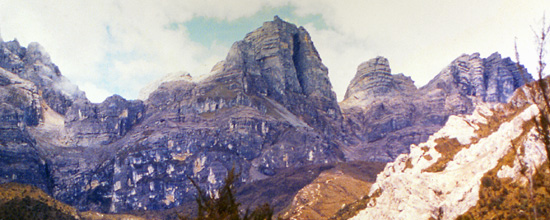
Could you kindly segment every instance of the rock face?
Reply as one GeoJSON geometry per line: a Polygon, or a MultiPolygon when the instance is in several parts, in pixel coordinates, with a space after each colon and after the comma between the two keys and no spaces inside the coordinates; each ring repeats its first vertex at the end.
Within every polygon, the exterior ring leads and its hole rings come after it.
{"type": "Polygon", "coordinates": [[[117,146],[112,147],[107,145],[126,134],[144,115],[145,107],[141,101],[127,101],[118,96],[111,97],[101,104],[94,104],[89,102],[82,91],[62,76],[57,66],[51,62],[49,56],[39,44],[33,42],[25,49],[15,40],[8,42],[0,42],[0,98],[3,102],[0,106],[1,127],[0,138],[0,155],[2,166],[0,170],[0,182],[17,182],[35,185],[58,199],[74,205],[76,200],[82,200],[81,195],[99,165],[116,152],[117,146]]]}
{"type": "Polygon", "coordinates": [[[46,162],[41,156],[38,150],[35,142],[29,132],[28,127],[37,125],[41,119],[42,109],[41,102],[37,87],[32,83],[22,79],[16,75],[0,68],[0,77],[2,84],[0,87],[0,146],[0,183],[15,181],[28,184],[32,184],[48,192],[51,192],[52,184],[46,162]]]}
{"type": "Polygon", "coordinates": [[[430,135],[439,130],[445,123],[450,115],[461,114],[470,114],[477,104],[484,102],[499,103],[507,102],[511,97],[515,89],[532,80],[531,74],[526,73],[522,76],[515,63],[508,58],[503,59],[497,52],[486,58],[480,58],[478,53],[470,55],[462,55],[455,60],[424,87],[417,89],[410,78],[400,74],[392,75],[388,60],[382,57],[378,57],[360,65],[356,75],[348,88],[345,98],[340,104],[343,112],[345,123],[352,136],[357,139],[355,143],[345,148],[346,158],[351,160],[392,161],[400,154],[408,153],[410,144],[416,144],[426,141],[430,135]]]}
{"type": "MultiPolygon", "coordinates": [[[[102,103],[90,103],[79,89],[63,77],[42,47],[34,42],[24,49],[17,41],[0,43],[0,182],[30,183],[39,187],[57,199],[80,209],[115,213],[138,210],[162,210],[172,208],[193,200],[196,191],[188,177],[193,178],[203,188],[214,194],[232,166],[240,175],[239,184],[285,181],[272,179],[299,168],[316,167],[320,168],[346,160],[388,161],[407,151],[409,144],[424,141],[444,124],[451,114],[472,112],[475,104],[484,101],[506,101],[514,89],[523,84],[512,62],[497,55],[482,60],[476,55],[460,57],[425,87],[417,89],[410,78],[401,74],[392,75],[387,59],[380,57],[360,65],[343,102],[338,105],[328,77],[328,73],[306,30],[276,17],[233,45],[225,60],[216,64],[209,76],[195,81],[188,75],[173,75],[152,85],[143,91],[144,101],[129,101],[117,95],[108,98],[102,103]]],[[[291,198],[299,189],[288,185],[288,194],[277,198],[291,198]]],[[[320,170],[306,181],[293,181],[304,185],[316,178],[320,170]]],[[[334,212],[343,200],[331,205],[334,212]]],[[[335,176],[344,182],[351,179],[344,176],[335,176]]],[[[255,202],[272,196],[260,195],[255,202]]],[[[320,186],[335,187],[317,181],[320,186]]],[[[295,201],[294,206],[303,207],[302,203],[295,201]]],[[[354,191],[348,198],[357,198],[354,191]]],[[[306,194],[311,187],[301,192],[306,194]]]]}
{"type": "Polygon", "coordinates": [[[52,63],[50,58],[42,46],[36,43],[32,43],[26,48],[20,46],[17,40],[0,43],[0,67],[19,76],[21,78],[30,81],[36,85],[42,94],[42,96],[47,104],[58,113],[63,114],[66,112],[67,108],[71,106],[73,101],[77,99],[85,99],[84,93],[78,89],[75,85],[71,84],[60,72],[58,67],[52,63]]]}
{"type": "Polygon", "coordinates": [[[385,58],[380,56],[359,65],[356,76],[352,80],[345,95],[344,100],[352,100],[365,102],[377,97],[390,95],[390,94],[414,92],[416,88],[413,81],[408,77],[401,75],[392,76],[389,61],[385,58]]]}
{"type": "MultiPolygon", "coordinates": [[[[517,188],[528,188],[527,183],[535,174],[543,162],[547,160],[544,146],[531,120],[539,113],[537,106],[516,100],[513,104],[490,106],[485,104],[479,105],[471,116],[451,116],[444,127],[432,136],[427,142],[411,146],[410,154],[402,154],[394,162],[387,164],[385,170],[378,175],[376,183],[372,186],[366,208],[357,215],[354,219],[454,219],[466,212],[477,204],[487,204],[489,200],[480,197],[480,189],[486,190],[499,183],[510,183],[517,188]]],[[[518,200],[510,201],[520,207],[518,200]]],[[[508,198],[500,197],[501,203],[508,198]]],[[[512,193],[516,189],[508,189],[512,193]]]]}
{"type": "Polygon", "coordinates": [[[146,119],[115,144],[123,147],[112,162],[114,166],[112,188],[114,192],[111,202],[111,211],[121,211],[141,209],[163,209],[178,206],[184,201],[192,199],[195,191],[187,176],[197,179],[201,186],[213,190],[220,186],[229,168],[235,165],[242,182],[248,182],[272,176],[280,169],[315,164],[336,162],[344,159],[339,146],[342,116],[329,82],[326,69],[323,65],[306,31],[276,17],[274,21],[265,23],[262,27],[247,35],[244,40],[234,43],[225,61],[218,64],[210,76],[200,81],[184,79],[162,83],[147,99],[146,119]]]}
{"type": "Polygon", "coordinates": [[[196,190],[187,177],[195,179],[203,187],[215,194],[232,165],[241,174],[239,184],[267,178],[284,169],[342,161],[342,115],[329,81],[327,68],[323,65],[307,31],[275,17],[274,21],[268,22],[233,45],[226,59],[215,66],[210,76],[199,81],[192,80],[188,75],[170,77],[153,85],[144,91],[145,101],[128,101],[117,95],[108,98],[102,103],[90,103],[76,87],[71,87],[40,46],[32,44],[27,48],[20,47],[16,41],[2,43],[3,52],[0,60],[5,73],[0,79],[7,99],[14,84],[12,78],[22,81],[16,91],[23,98],[4,103],[2,117],[11,118],[1,122],[10,132],[1,132],[2,136],[19,138],[15,144],[2,143],[3,157],[18,155],[21,160],[3,160],[2,182],[14,181],[38,185],[57,199],[75,206],[80,210],[96,210],[106,212],[121,212],[135,210],[155,210],[171,208],[193,200],[196,190]],[[44,180],[32,182],[29,174],[40,176],[44,180]],[[33,165],[23,166],[19,164],[36,160],[33,165]],[[19,172],[12,167],[23,167],[19,172]],[[27,174],[19,177],[17,172],[27,174]]]}

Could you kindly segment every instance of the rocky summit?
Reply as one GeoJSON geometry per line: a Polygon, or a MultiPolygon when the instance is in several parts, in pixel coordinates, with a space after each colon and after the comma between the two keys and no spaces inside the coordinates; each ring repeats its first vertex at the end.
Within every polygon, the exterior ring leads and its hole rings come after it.
{"type": "Polygon", "coordinates": [[[344,151],[348,160],[392,161],[400,154],[409,152],[409,146],[426,141],[430,135],[439,130],[446,122],[450,115],[463,114],[471,114],[479,103],[505,103],[511,98],[514,91],[525,83],[533,80],[529,73],[521,74],[518,70],[518,65],[508,58],[501,58],[501,54],[495,53],[486,58],[481,58],[477,52],[471,55],[462,55],[445,68],[432,80],[422,88],[417,89],[410,77],[399,74],[392,75],[388,60],[382,57],[375,58],[359,65],[356,75],[351,82],[346,93],[345,99],[340,103],[343,113],[346,126],[352,137],[356,138],[355,143],[345,147],[344,151]]]}
{"type": "MultiPolygon", "coordinates": [[[[327,72],[307,30],[275,17],[234,44],[225,59],[214,66],[209,76],[196,80],[186,73],[173,74],[146,87],[141,94],[142,100],[127,100],[117,95],[111,96],[101,103],[91,103],[82,91],[68,81],[39,44],[33,43],[24,48],[16,40],[0,43],[0,183],[15,182],[34,185],[53,197],[82,211],[87,210],[116,213],[172,209],[193,203],[197,191],[190,178],[214,197],[232,166],[238,172],[237,194],[249,199],[244,204],[255,205],[268,201],[290,218],[327,218],[345,203],[360,198],[374,181],[374,176],[386,162],[415,156],[397,156],[409,152],[409,145],[427,141],[429,136],[457,119],[450,115],[473,113],[476,106],[508,101],[516,89],[532,79],[529,74],[521,75],[514,62],[495,53],[487,58],[480,58],[479,54],[461,55],[425,86],[418,90],[409,76],[392,74],[389,62],[385,57],[377,57],[359,65],[356,76],[351,82],[343,101],[338,103],[327,72]],[[343,191],[347,194],[331,203],[322,202],[343,191]],[[337,184],[348,184],[340,190],[337,184]]],[[[439,157],[434,150],[431,158],[439,157]]],[[[417,146],[410,153],[418,153],[417,146]]],[[[384,187],[382,182],[373,186],[384,187]]]]}
{"type": "Polygon", "coordinates": [[[108,98],[102,103],[90,103],[76,87],[69,84],[39,45],[33,43],[27,48],[22,47],[15,41],[1,43],[2,91],[3,98],[2,111],[2,156],[1,182],[18,182],[36,185],[56,198],[82,210],[95,210],[105,212],[122,212],[136,210],[160,210],[176,207],[187,201],[193,201],[196,191],[188,177],[196,180],[200,186],[214,193],[222,183],[229,169],[234,166],[240,174],[239,184],[267,178],[274,175],[282,169],[344,161],[341,149],[343,137],[342,115],[328,77],[328,70],[323,64],[306,30],[276,18],[268,22],[233,45],[225,60],[216,65],[209,76],[201,80],[193,80],[190,76],[174,77],[157,83],[143,93],[149,96],[145,101],[128,101],[117,95],[108,98]]]}

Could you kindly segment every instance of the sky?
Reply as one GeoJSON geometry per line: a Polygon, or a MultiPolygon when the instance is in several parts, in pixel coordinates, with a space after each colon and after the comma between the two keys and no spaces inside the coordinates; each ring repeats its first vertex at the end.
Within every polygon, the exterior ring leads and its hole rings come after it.
{"type": "Polygon", "coordinates": [[[532,29],[539,27],[546,9],[550,9],[550,0],[338,0],[303,0],[297,1],[281,0],[97,0],[0,0],[0,37],[5,41],[16,39],[24,46],[32,42],[39,42],[45,49],[64,75],[86,93],[91,102],[100,102],[112,94],[118,94],[128,99],[136,99],[144,86],[169,74],[189,72],[195,79],[208,73],[217,62],[223,60],[232,44],[277,15],[287,21],[307,29],[324,63],[329,68],[329,76],[339,100],[343,98],[348,84],[355,75],[359,64],[377,56],[383,56],[389,59],[392,74],[401,73],[412,77],[417,87],[423,86],[458,56],[478,52],[485,58],[497,51],[505,57],[514,57],[514,41],[517,41],[521,60],[531,73],[536,72],[536,54],[532,29]]]}

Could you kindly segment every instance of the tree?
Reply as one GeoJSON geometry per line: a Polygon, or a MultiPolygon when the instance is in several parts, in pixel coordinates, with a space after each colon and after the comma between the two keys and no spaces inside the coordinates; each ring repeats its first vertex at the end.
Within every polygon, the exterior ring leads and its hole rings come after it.
{"type": "MultiPolygon", "coordinates": [[[[207,194],[204,190],[202,190],[196,181],[189,177],[188,177],[197,190],[196,200],[198,207],[198,211],[197,220],[241,220],[239,219],[248,220],[260,220],[271,219],[273,215],[273,209],[266,203],[257,207],[251,212],[247,208],[243,215],[239,208],[241,204],[237,202],[234,193],[234,184],[239,175],[235,175],[234,166],[228,173],[227,177],[225,178],[224,185],[218,190],[219,192],[218,196],[215,196],[214,193],[207,194]]],[[[182,220],[191,218],[183,216],[179,216],[182,220]]]]}
{"type": "MultiPolygon", "coordinates": [[[[532,84],[525,83],[530,93],[527,98],[538,107],[540,113],[538,117],[533,120],[537,130],[545,146],[547,158],[550,158],[550,128],[549,130],[550,122],[550,99],[548,95],[548,88],[549,84],[548,80],[544,79],[544,70],[546,66],[545,60],[546,50],[546,44],[548,40],[548,35],[550,32],[550,25],[547,25],[545,16],[543,16],[541,24],[540,30],[532,29],[536,40],[538,64],[537,71],[538,80],[532,84]]],[[[525,69],[520,64],[520,59],[516,43],[515,46],[515,52],[518,68],[523,77],[525,74],[525,69]]],[[[550,169],[550,163],[547,163],[549,167],[550,169]]]]}
{"type": "MultiPolygon", "coordinates": [[[[550,32],[550,25],[547,25],[544,14],[541,23],[540,31],[532,28],[536,40],[538,64],[537,72],[538,80],[532,84],[526,83],[527,91],[531,94],[526,94],[529,101],[537,105],[539,111],[539,115],[533,119],[537,132],[545,147],[547,159],[546,163],[549,169],[550,167],[550,145],[550,99],[548,96],[548,84],[548,79],[543,78],[546,65],[545,61],[547,36],[550,32]]],[[[533,213],[535,220],[537,219],[537,206],[533,194],[533,181],[532,176],[529,176],[529,183],[530,201],[533,205],[533,213]]],[[[514,44],[518,69],[523,77],[525,74],[525,70],[520,64],[519,54],[517,48],[517,43],[514,44]]]]}

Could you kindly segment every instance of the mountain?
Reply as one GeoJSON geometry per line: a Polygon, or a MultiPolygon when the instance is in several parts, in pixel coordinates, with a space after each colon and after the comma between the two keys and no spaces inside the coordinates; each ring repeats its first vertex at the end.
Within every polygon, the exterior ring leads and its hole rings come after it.
{"type": "Polygon", "coordinates": [[[0,182],[18,182],[36,185],[56,198],[81,210],[95,210],[105,212],[123,212],[137,210],[159,210],[172,208],[193,200],[196,191],[187,177],[195,179],[204,189],[217,190],[232,165],[241,174],[239,184],[260,180],[273,176],[283,169],[343,161],[342,144],[342,115],[328,77],[328,70],[323,64],[306,30],[277,18],[267,23],[233,45],[224,61],[215,66],[210,76],[197,81],[184,76],[170,77],[151,86],[144,94],[150,94],[145,101],[129,101],[117,95],[108,98],[102,103],[91,103],[79,89],[70,85],[40,46],[34,43],[27,48],[21,47],[16,41],[1,42],[2,92],[4,101],[2,115],[3,136],[2,150],[0,156],[4,157],[0,182]]]}
{"type": "Polygon", "coordinates": [[[35,185],[47,192],[52,193],[54,183],[52,181],[48,162],[44,156],[48,152],[42,149],[34,138],[33,128],[38,126],[51,127],[56,125],[63,124],[63,118],[57,116],[65,113],[75,100],[85,99],[84,94],[75,86],[70,84],[67,79],[60,74],[58,67],[53,64],[47,54],[40,45],[33,43],[26,48],[20,46],[18,42],[16,40],[9,42],[0,42],[0,97],[1,101],[0,108],[0,141],[2,146],[0,150],[1,165],[0,172],[0,183],[14,181],[35,185]]]}
{"type": "MultiPolygon", "coordinates": [[[[411,79],[401,74],[392,75],[388,60],[383,57],[377,57],[359,65],[356,76],[350,83],[344,100],[340,103],[348,133],[349,145],[345,145],[343,149],[348,161],[380,161],[384,162],[391,161],[401,153],[408,153],[410,144],[419,144],[428,140],[429,136],[441,129],[450,116],[461,114],[466,115],[471,114],[476,105],[492,105],[510,100],[516,87],[520,87],[524,81],[532,81],[531,75],[525,72],[525,80],[509,58],[503,59],[496,53],[482,60],[478,54],[460,56],[424,87],[417,89],[411,79]],[[471,82],[478,71],[488,80],[479,88],[463,82],[471,82]],[[474,96],[472,88],[477,88],[485,96],[474,96]],[[499,102],[492,102],[486,97],[500,97],[499,102]],[[457,88],[471,88],[461,90],[457,88]]],[[[368,190],[376,178],[373,173],[364,173],[363,179],[347,172],[325,171],[314,181],[303,188],[293,199],[284,216],[299,219],[303,218],[328,219],[335,215],[346,220],[343,216],[352,217],[350,210],[356,210],[365,206],[366,194],[357,194],[353,196],[354,189],[368,190]],[[343,204],[347,204],[344,209],[338,211],[343,204]]],[[[378,169],[370,167],[364,170],[377,171],[378,169]]]]}
{"type": "MultiPolygon", "coordinates": [[[[541,106],[533,104],[529,97],[538,92],[533,92],[532,87],[524,87],[516,92],[509,104],[479,104],[471,115],[450,116],[444,127],[429,138],[426,142],[411,146],[410,154],[402,154],[394,162],[388,163],[371,188],[368,199],[364,201],[366,208],[357,213],[353,219],[476,219],[488,219],[492,218],[507,219],[532,218],[538,212],[540,217],[544,217],[550,209],[547,202],[550,197],[547,189],[550,184],[548,180],[548,163],[546,149],[533,120],[539,115],[541,106]],[[538,211],[533,213],[535,206],[538,211]]],[[[538,95],[538,103],[543,99],[538,95]]]]}
{"type": "Polygon", "coordinates": [[[338,103],[329,80],[328,73],[307,31],[276,17],[233,44],[224,60],[215,65],[208,76],[197,80],[186,74],[172,74],[143,89],[142,100],[127,100],[117,95],[111,96],[101,103],[91,103],[82,92],[65,78],[41,46],[35,43],[23,48],[16,40],[0,43],[0,183],[14,182],[34,185],[58,200],[74,207],[79,211],[97,211],[107,213],[158,213],[193,209],[196,190],[190,179],[195,180],[199,186],[214,195],[232,166],[240,174],[236,186],[236,194],[244,205],[251,207],[268,201],[279,212],[290,218],[326,218],[334,214],[342,205],[360,198],[365,193],[384,164],[409,151],[408,145],[421,143],[443,126],[452,115],[473,113],[475,107],[486,102],[507,102],[516,88],[531,80],[528,74],[523,79],[512,61],[497,54],[481,59],[478,54],[464,55],[455,60],[427,85],[417,90],[411,79],[402,74],[392,75],[388,60],[381,56],[361,64],[342,102],[338,103]],[[322,202],[338,196],[343,195],[329,203],[322,202]]]}
{"type": "Polygon", "coordinates": [[[140,209],[163,209],[178,206],[183,201],[193,199],[194,189],[187,176],[196,179],[205,189],[214,190],[220,186],[229,168],[235,166],[240,175],[241,182],[249,182],[266,178],[277,173],[280,169],[335,162],[343,160],[338,145],[341,116],[340,110],[328,80],[327,69],[323,66],[307,32],[276,17],[274,21],[268,22],[232,46],[225,61],[215,68],[211,76],[199,81],[180,80],[163,83],[144,101],[147,106],[145,119],[127,135],[114,144],[122,147],[114,158],[103,169],[114,169],[111,185],[115,188],[110,212],[140,209]]]}
{"type": "Polygon", "coordinates": [[[501,54],[495,53],[486,58],[481,58],[477,52],[471,55],[462,55],[445,68],[426,85],[419,89],[415,87],[412,79],[401,74],[392,75],[388,60],[383,57],[377,57],[359,65],[356,76],[352,80],[348,88],[344,99],[340,104],[347,129],[352,137],[356,138],[355,143],[343,149],[348,160],[363,160],[389,162],[394,160],[398,155],[409,152],[409,145],[427,141],[430,135],[441,129],[451,115],[462,114],[471,114],[479,103],[505,103],[510,99],[514,91],[525,83],[532,81],[531,75],[526,73],[522,76],[518,70],[518,66],[509,58],[501,58],[501,54]]]}

